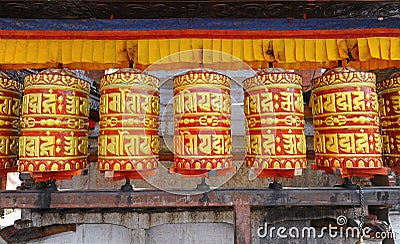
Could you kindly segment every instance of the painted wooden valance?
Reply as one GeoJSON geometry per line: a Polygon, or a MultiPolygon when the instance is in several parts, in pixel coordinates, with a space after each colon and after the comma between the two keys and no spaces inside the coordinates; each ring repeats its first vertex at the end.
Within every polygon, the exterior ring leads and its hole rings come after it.
{"type": "Polygon", "coordinates": [[[289,69],[307,69],[336,67],[339,60],[354,68],[369,69],[400,67],[400,19],[389,18],[387,19],[294,19],[290,20],[284,19],[267,20],[263,19],[182,19],[134,20],[40,20],[18,19],[0,19],[0,69],[42,68],[65,67],[72,69],[95,69],[120,68],[132,66],[143,69],[155,64],[157,68],[168,69],[214,65],[210,68],[240,69],[237,63],[243,61],[251,67],[256,69],[268,67],[271,61],[274,66],[289,69]],[[208,52],[213,50],[218,52],[208,52]]]}

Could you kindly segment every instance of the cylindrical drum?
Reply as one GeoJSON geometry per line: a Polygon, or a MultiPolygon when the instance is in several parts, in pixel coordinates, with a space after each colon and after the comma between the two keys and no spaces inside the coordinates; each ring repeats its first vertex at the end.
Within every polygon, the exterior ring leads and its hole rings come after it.
{"type": "Polygon", "coordinates": [[[388,79],[382,81],[378,83],[379,101],[379,110],[380,116],[382,137],[383,145],[382,149],[383,153],[383,159],[385,164],[398,174],[400,173],[400,72],[393,75],[388,79]]]}
{"type": "Polygon", "coordinates": [[[379,129],[378,106],[378,100],[375,82],[376,78],[374,73],[358,71],[352,68],[338,68],[327,71],[322,77],[320,77],[311,81],[313,87],[312,94],[312,109],[314,121],[314,140],[315,160],[317,168],[324,169],[330,172],[337,169],[341,171],[342,177],[355,176],[368,177],[374,174],[384,174],[388,172],[382,166],[382,160],[381,151],[382,143],[379,129]]]}
{"type": "Polygon", "coordinates": [[[198,70],[200,71],[190,71],[174,78],[174,96],[173,100],[174,114],[174,168],[170,171],[184,175],[202,175],[211,170],[217,169],[221,172],[233,171],[231,151],[232,143],[230,126],[231,122],[230,78],[224,75],[210,71],[198,70]]]}
{"type": "Polygon", "coordinates": [[[258,177],[292,177],[296,174],[301,174],[301,169],[306,167],[306,145],[304,129],[304,110],[302,90],[302,77],[295,73],[286,71],[282,69],[267,69],[257,73],[255,76],[244,80],[244,111],[246,119],[246,134],[245,138],[246,148],[246,156],[245,161],[247,166],[253,168],[258,177]]]}
{"type": "Polygon", "coordinates": [[[115,180],[124,179],[142,179],[149,175],[154,174],[158,166],[159,136],[158,132],[159,122],[159,80],[155,77],[130,69],[123,69],[111,74],[106,75],[101,78],[100,117],[100,128],[98,158],[98,167],[100,171],[106,171],[106,177],[111,177],[115,180]]]}
{"type": "Polygon", "coordinates": [[[18,134],[19,124],[20,107],[23,88],[22,84],[9,78],[4,72],[0,72],[0,177],[5,176],[6,173],[10,171],[17,171],[18,142],[19,132],[18,134]]]}
{"type": "Polygon", "coordinates": [[[88,139],[88,124],[90,84],[86,81],[76,77],[73,73],[67,70],[53,69],[49,69],[36,74],[29,75],[25,77],[25,86],[21,114],[21,134],[19,146],[19,158],[18,169],[22,172],[30,172],[32,176],[36,181],[60,179],[70,179],[74,175],[80,175],[87,163],[88,139]]]}

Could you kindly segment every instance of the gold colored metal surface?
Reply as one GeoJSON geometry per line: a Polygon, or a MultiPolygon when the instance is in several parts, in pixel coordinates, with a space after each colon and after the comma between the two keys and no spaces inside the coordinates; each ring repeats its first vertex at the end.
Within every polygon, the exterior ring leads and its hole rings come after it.
{"type": "Polygon", "coordinates": [[[248,78],[243,81],[243,88],[247,91],[251,91],[252,87],[253,88],[259,89],[259,86],[263,85],[267,85],[280,84],[277,86],[269,86],[265,89],[276,87],[284,88],[289,87],[293,87],[293,84],[301,86],[303,80],[301,76],[295,73],[286,72],[286,70],[278,68],[269,68],[258,72],[254,77],[248,78]]]}
{"type": "Polygon", "coordinates": [[[378,83],[379,95],[379,113],[381,121],[381,126],[383,145],[383,159],[385,164],[398,174],[400,173],[400,103],[400,73],[396,73],[388,79],[382,81],[378,83]]]}
{"type": "Polygon", "coordinates": [[[4,73],[0,72],[0,142],[0,176],[2,175],[1,171],[10,170],[14,167],[17,172],[16,165],[17,167],[18,146],[19,134],[18,136],[20,113],[20,108],[23,86],[23,85],[11,79],[4,73]]]}
{"type": "Polygon", "coordinates": [[[349,67],[342,67],[329,70],[322,76],[318,78],[312,80],[311,82],[313,89],[330,85],[349,83],[364,83],[367,87],[370,83],[375,86],[376,81],[376,77],[374,73],[357,71],[356,69],[349,67]]]}
{"type": "MultiPolygon", "coordinates": [[[[333,168],[337,168],[342,170],[367,168],[371,169],[371,174],[376,170],[382,168],[382,159],[380,155],[382,148],[382,140],[379,132],[378,99],[375,88],[375,76],[373,73],[363,72],[350,68],[338,68],[326,72],[322,77],[312,80],[313,89],[311,98],[313,117],[314,115],[314,147],[317,167],[333,168]]],[[[341,175],[348,176],[353,175],[357,176],[356,170],[348,174],[343,171],[341,175]]]]}
{"type": "Polygon", "coordinates": [[[98,138],[98,167],[100,171],[106,171],[111,170],[118,173],[119,177],[124,178],[140,178],[140,174],[131,174],[144,170],[155,170],[158,166],[159,138],[158,134],[160,102],[158,89],[159,81],[157,78],[132,69],[121,69],[114,73],[106,75],[101,78],[100,121],[100,134],[98,138]]]}
{"type": "Polygon", "coordinates": [[[259,72],[253,77],[244,80],[244,111],[246,118],[246,128],[247,133],[245,137],[246,153],[246,157],[245,161],[247,166],[259,171],[258,177],[294,177],[294,169],[306,168],[306,149],[304,129],[304,108],[301,84],[303,79],[300,75],[280,69],[268,69],[259,72]]]}
{"type": "Polygon", "coordinates": [[[231,129],[230,131],[231,115],[230,78],[219,73],[200,70],[202,71],[192,71],[174,78],[174,110],[175,120],[174,143],[174,172],[189,175],[193,175],[202,174],[208,170],[228,168],[232,168],[232,158],[231,154],[232,146],[231,129]]]}
{"type": "Polygon", "coordinates": [[[66,70],[46,70],[39,73],[26,76],[25,82],[26,86],[24,92],[21,113],[21,136],[19,142],[19,171],[25,171],[32,172],[35,179],[36,173],[43,172],[58,172],[50,177],[55,179],[59,178],[64,180],[64,176],[69,174],[70,178],[77,173],[68,172],[86,168],[88,147],[88,135],[89,95],[90,85],[87,81],[79,79],[72,73],[66,70]]]}
{"type": "Polygon", "coordinates": [[[148,86],[147,89],[154,90],[154,88],[158,88],[159,86],[159,79],[153,76],[147,74],[141,71],[127,68],[125,69],[120,69],[119,71],[103,76],[100,81],[100,87],[112,87],[112,85],[116,85],[121,84],[125,84],[144,86],[144,87],[148,86]]]}
{"type": "Polygon", "coordinates": [[[74,88],[80,91],[88,93],[90,92],[90,85],[88,82],[77,77],[71,72],[65,69],[61,70],[57,69],[48,69],[37,74],[31,75],[26,76],[24,81],[25,87],[34,86],[38,85],[38,88],[47,88],[47,89],[53,85],[58,86],[63,86],[67,89],[74,88]]]}

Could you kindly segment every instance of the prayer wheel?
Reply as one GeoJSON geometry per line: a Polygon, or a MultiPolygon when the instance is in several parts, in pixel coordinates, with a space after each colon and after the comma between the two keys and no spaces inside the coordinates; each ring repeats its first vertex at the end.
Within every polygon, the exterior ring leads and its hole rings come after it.
{"type": "Polygon", "coordinates": [[[305,168],[307,164],[306,157],[306,143],[304,129],[304,110],[302,90],[302,77],[295,73],[276,68],[260,71],[253,77],[244,80],[244,111],[246,119],[246,134],[245,138],[246,148],[246,156],[245,161],[247,166],[253,169],[255,174],[260,178],[269,177],[282,177],[289,178],[301,174],[302,168],[305,168]]]}
{"type": "Polygon", "coordinates": [[[358,71],[352,68],[337,68],[328,71],[321,77],[311,81],[313,87],[311,100],[314,123],[314,131],[315,169],[323,169],[330,173],[340,171],[343,178],[351,176],[367,177],[371,177],[375,174],[387,174],[387,169],[383,168],[382,163],[382,142],[379,129],[378,106],[378,99],[376,91],[375,74],[367,72],[358,71]]]}
{"type": "Polygon", "coordinates": [[[19,133],[19,125],[20,107],[23,89],[23,85],[20,83],[11,79],[4,72],[0,72],[0,120],[0,144],[0,177],[6,177],[7,172],[17,172],[18,143],[19,133]]]}
{"type": "Polygon", "coordinates": [[[19,157],[18,170],[21,172],[29,172],[36,181],[70,179],[75,175],[82,175],[82,169],[86,169],[88,146],[88,125],[90,84],[86,81],[76,77],[73,73],[67,70],[53,69],[49,69],[36,74],[29,75],[25,77],[25,86],[21,114],[21,135],[19,143],[19,157]]]}
{"type": "Polygon", "coordinates": [[[122,69],[114,73],[106,75],[101,78],[100,117],[100,134],[98,140],[99,144],[98,157],[98,167],[101,172],[105,172],[105,177],[111,177],[115,180],[126,179],[143,179],[150,175],[154,175],[158,166],[159,136],[158,132],[160,103],[159,92],[159,80],[155,77],[130,69],[122,69]]]}
{"type": "Polygon", "coordinates": [[[379,109],[381,125],[381,129],[383,145],[382,149],[383,153],[383,160],[385,164],[398,174],[400,174],[400,72],[393,75],[388,79],[382,81],[378,83],[379,101],[379,109]]]}
{"type": "Polygon", "coordinates": [[[174,78],[174,95],[173,99],[174,115],[174,168],[169,170],[173,173],[177,173],[185,176],[207,176],[208,171],[215,170],[218,175],[223,175],[227,172],[233,172],[237,169],[232,166],[232,157],[231,152],[232,142],[230,125],[231,119],[230,78],[224,75],[215,72],[202,70],[193,70],[174,78]]]}

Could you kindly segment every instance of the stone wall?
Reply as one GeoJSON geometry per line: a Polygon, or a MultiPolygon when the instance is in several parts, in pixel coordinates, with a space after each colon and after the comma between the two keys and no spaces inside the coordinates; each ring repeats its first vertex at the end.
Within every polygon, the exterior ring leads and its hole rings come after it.
{"type": "MultiPolygon", "coordinates": [[[[134,210],[115,211],[109,210],[96,211],[92,210],[71,212],[57,211],[49,211],[41,212],[24,210],[22,215],[23,219],[32,219],[31,226],[49,226],[57,224],[77,224],[76,232],[67,232],[32,241],[28,243],[122,243],[147,244],[156,243],[214,243],[229,244],[234,242],[234,232],[235,216],[232,208],[202,208],[198,209],[183,210],[173,209],[152,211],[134,210]]],[[[300,230],[312,227],[310,220],[326,218],[335,218],[340,215],[352,215],[345,209],[334,209],[326,207],[307,207],[285,208],[274,208],[252,209],[251,214],[251,229],[252,243],[269,243],[277,244],[284,243],[303,244],[326,243],[354,243],[356,239],[330,238],[328,232],[322,232],[319,228],[314,228],[316,235],[315,239],[304,236],[300,233],[299,238],[279,238],[276,230],[280,227],[287,229],[294,228],[300,230]]]]}

